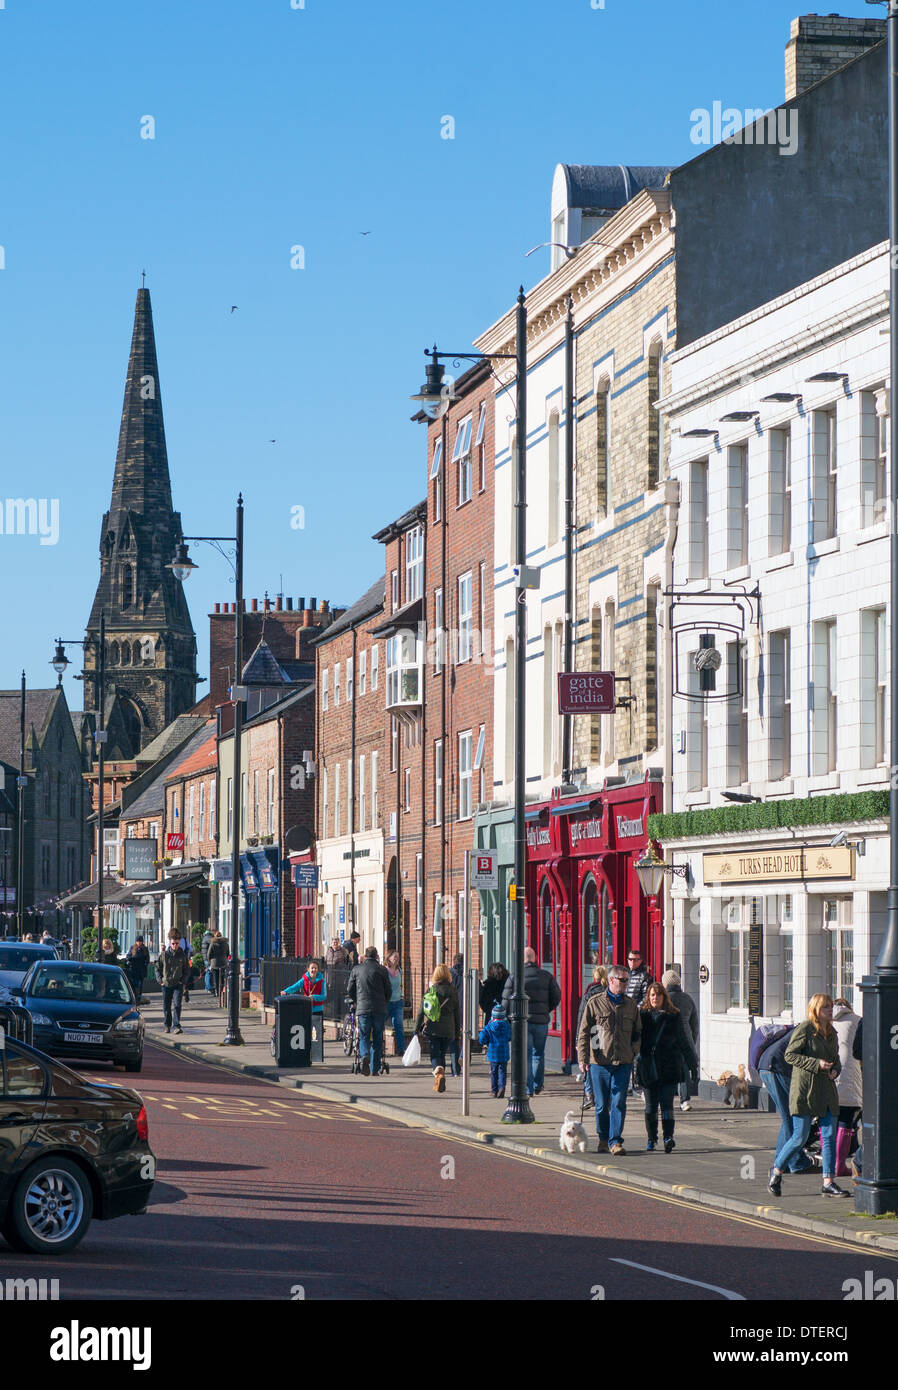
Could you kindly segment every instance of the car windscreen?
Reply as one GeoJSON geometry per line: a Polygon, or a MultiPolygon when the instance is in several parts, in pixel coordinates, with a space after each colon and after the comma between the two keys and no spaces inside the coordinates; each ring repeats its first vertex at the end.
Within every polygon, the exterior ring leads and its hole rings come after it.
{"type": "Polygon", "coordinates": [[[56,965],[48,964],[34,967],[28,985],[28,994],[34,998],[77,1000],[126,1004],[131,1002],[130,990],[124,975],[119,971],[102,971],[86,966],[73,969],[62,964],[56,965]]]}
{"type": "Polygon", "coordinates": [[[28,950],[20,947],[4,945],[0,945],[0,971],[26,971],[37,961],[43,959],[55,959],[55,953],[52,948],[45,948],[28,950]]]}

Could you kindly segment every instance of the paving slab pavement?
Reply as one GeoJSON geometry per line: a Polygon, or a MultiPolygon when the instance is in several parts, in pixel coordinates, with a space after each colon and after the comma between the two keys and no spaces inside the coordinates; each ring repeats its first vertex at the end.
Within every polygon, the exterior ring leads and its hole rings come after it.
{"type": "MultiPolygon", "coordinates": [[[[626,1156],[597,1155],[594,1113],[587,1110],[583,1121],[589,1138],[588,1153],[569,1156],[559,1149],[559,1131],[566,1111],[580,1112],[581,1089],[574,1077],[547,1073],[544,1092],[531,1101],[535,1122],[530,1125],[502,1125],[505,1103],[490,1095],[488,1066],[484,1054],[472,1056],[469,1116],[462,1115],[462,1080],[447,1075],[445,1094],[435,1094],[429,1065],[403,1068],[399,1058],[389,1058],[390,1074],[374,1077],[354,1075],[339,1043],[325,1042],[325,1061],[308,1068],[277,1068],[269,1048],[270,1031],[256,1011],[242,1011],[240,1024],[245,1046],[222,1047],[227,1013],[200,989],[181,1010],[182,1034],[164,1034],[161,999],[146,995],[141,1005],[150,1041],[182,1053],[319,1097],[357,1106],[414,1127],[422,1127],[571,1170],[762,1220],[768,1223],[886,1251],[898,1251],[898,1219],[857,1216],[851,1200],[822,1197],[820,1175],[785,1176],[779,1202],[767,1192],[766,1179],[779,1126],[778,1115],[750,1110],[731,1111],[719,1103],[695,1099],[689,1113],[676,1113],[675,1151],[646,1153],[641,1098],[630,1098],[624,1137],[626,1156]]],[[[853,1190],[852,1180],[846,1177],[839,1185],[853,1190]]]]}

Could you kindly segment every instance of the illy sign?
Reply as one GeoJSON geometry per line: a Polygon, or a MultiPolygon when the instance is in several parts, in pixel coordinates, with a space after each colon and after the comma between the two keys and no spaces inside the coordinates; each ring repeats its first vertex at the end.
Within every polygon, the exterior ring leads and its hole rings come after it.
{"type": "Polygon", "coordinates": [[[612,713],[615,706],[615,677],[613,672],[558,673],[558,711],[561,715],[612,713]]]}

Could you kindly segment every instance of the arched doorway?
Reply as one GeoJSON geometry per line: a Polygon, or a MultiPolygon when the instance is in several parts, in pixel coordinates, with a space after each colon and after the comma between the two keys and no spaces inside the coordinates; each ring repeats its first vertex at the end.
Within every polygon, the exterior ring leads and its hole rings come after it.
{"type": "MultiPolygon", "coordinates": [[[[539,923],[538,948],[539,962],[542,968],[552,974],[561,983],[561,944],[560,921],[560,902],[547,876],[542,883],[539,899],[539,923]]],[[[556,1032],[560,1025],[557,1009],[550,1020],[550,1031],[556,1032]]]]}
{"type": "Polygon", "coordinates": [[[609,965],[614,963],[614,944],[612,903],[607,884],[602,880],[598,881],[591,871],[584,880],[581,890],[580,918],[581,924],[581,990],[585,991],[592,982],[593,967],[598,964],[609,965]]]}

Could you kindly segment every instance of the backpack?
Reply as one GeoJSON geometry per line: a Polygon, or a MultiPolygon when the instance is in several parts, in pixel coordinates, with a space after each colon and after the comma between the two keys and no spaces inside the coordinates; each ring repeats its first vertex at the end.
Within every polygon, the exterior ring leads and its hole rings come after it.
{"type": "Polygon", "coordinates": [[[794,1025],[788,1024],[776,1024],[772,1023],[758,1026],[752,1032],[749,1043],[749,1067],[757,1071],[757,1063],[764,1050],[769,1046],[779,1040],[793,1029],[794,1025]]]}
{"type": "Polygon", "coordinates": [[[438,1023],[442,1010],[442,1003],[436,992],[435,986],[431,985],[425,993],[422,1000],[422,1010],[426,1018],[432,1023],[438,1023]]]}

